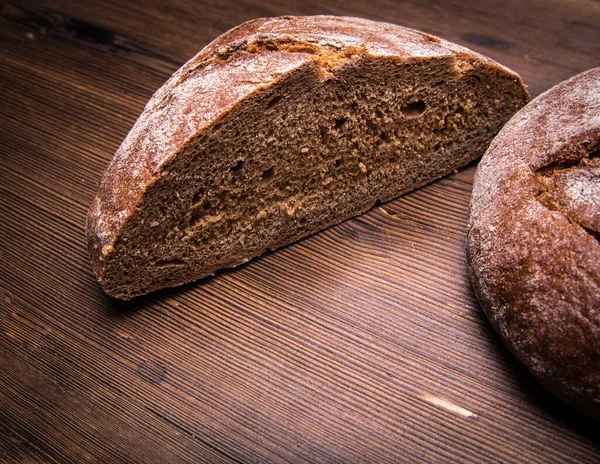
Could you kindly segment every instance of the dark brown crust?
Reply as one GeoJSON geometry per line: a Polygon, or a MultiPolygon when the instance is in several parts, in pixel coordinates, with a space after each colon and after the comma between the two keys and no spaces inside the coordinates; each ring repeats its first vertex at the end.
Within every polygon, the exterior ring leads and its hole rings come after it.
{"type": "Polygon", "coordinates": [[[600,146],[600,67],[567,80],[538,97],[513,117],[493,141],[478,168],[473,193],[468,231],[468,260],[470,276],[480,304],[496,329],[513,352],[547,388],[591,416],[600,419],[600,242],[592,229],[600,210],[591,215],[589,205],[598,205],[597,163],[589,158],[600,146]]]}
{"type": "Polygon", "coordinates": [[[105,267],[121,231],[140,203],[146,190],[160,177],[162,167],[179,153],[189,142],[227,114],[241,101],[258,91],[276,83],[284,76],[312,60],[318,59],[324,73],[350,54],[393,57],[400,62],[411,60],[426,60],[432,57],[454,57],[458,64],[484,66],[494,69],[498,75],[513,81],[523,89],[524,101],[529,97],[518,75],[489,59],[462,47],[423,33],[398,26],[355,18],[324,16],[257,19],[243,24],[220,36],[174,74],[155,94],[108,166],[89,212],[86,231],[93,268],[101,283],[105,267]],[[228,58],[240,51],[248,51],[249,66],[231,67],[228,58]],[[204,97],[199,101],[198,94],[204,97]]]}

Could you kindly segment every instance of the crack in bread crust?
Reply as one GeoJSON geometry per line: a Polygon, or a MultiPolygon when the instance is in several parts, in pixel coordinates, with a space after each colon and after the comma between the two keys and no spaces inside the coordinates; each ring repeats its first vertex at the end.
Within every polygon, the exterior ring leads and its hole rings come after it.
{"type": "Polygon", "coordinates": [[[537,199],[545,206],[552,211],[558,211],[562,214],[572,223],[578,225],[593,237],[598,240],[600,232],[600,158],[598,150],[592,152],[577,161],[573,160],[566,162],[556,162],[537,171],[543,186],[536,195],[537,199]]]}

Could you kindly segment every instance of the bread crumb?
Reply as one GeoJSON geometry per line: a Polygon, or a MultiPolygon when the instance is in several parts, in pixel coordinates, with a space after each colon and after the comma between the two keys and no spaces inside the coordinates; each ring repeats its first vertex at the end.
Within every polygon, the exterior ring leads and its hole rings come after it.
{"type": "Polygon", "coordinates": [[[269,138],[266,142],[267,144],[271,144],[275,142],[276,141],[275,137],[273,137],[269,138]]]}
{"type": "Polygon", "coordinates": [[[108,254],[114,250],[113,246],[111,245],[106,245],[105,247],[104,245],[101,251],[104,256],[108,255],[108,254]]]}
{"type": "Polygon", "coordinates": [[[309,148],[307,147],[303,147],[301,150],[302,153],[307,153],[309,150],[309,148]]]}
{"type": "Polygon", "coordinates": [[[368,173],[367,172],[367,169],[364,163],[360,162],[359,161],[358,166],[360,171],[364,174],[368,173]]]}

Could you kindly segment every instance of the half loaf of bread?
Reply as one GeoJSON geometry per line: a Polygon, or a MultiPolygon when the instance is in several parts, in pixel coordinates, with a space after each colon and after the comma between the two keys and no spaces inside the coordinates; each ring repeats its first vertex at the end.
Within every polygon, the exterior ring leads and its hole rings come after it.
{"type": "Polygon", "coordinates": [[[365,211],[379,201],[386,201],[451,172],[481,155],[500,128],[529,98],[519,76],[487,58],[436,37],[394,25],[353,18],[320,16],[259,19],[247,22],[216,39],[181,68],[153,96],[105,172],[88,217],[87,235],[93,268],[106,293],[125,300],[163,287],[176,286],[208,275],[219,269],[238,265],[270,249],[275,249],[365,211]]]}

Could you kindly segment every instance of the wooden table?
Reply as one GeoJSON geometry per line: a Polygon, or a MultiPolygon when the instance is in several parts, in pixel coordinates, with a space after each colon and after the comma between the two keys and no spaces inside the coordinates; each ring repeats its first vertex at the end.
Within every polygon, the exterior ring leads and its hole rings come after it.
{"type": "Polygon", "coordinates": [[[600,64],[600,3],[592,0],[368,1],[292,2],[202,1],[28,0],[0,4],[0,462],[376,462],[597,462],[600,458],[600,427],[544,391],[505,348],[476,304],[465,270],[465,231],[474,165],[357,218],[213,278],[125,303],[104,296],[90,270],[84,237],[84,220],[103,170],[150,96],[179,66],[220,33],[250,18],[287,14],[329,14],[362,16],[421,29],[478,50],[519,72],[534,96],[558,82],[600,64]]]}

